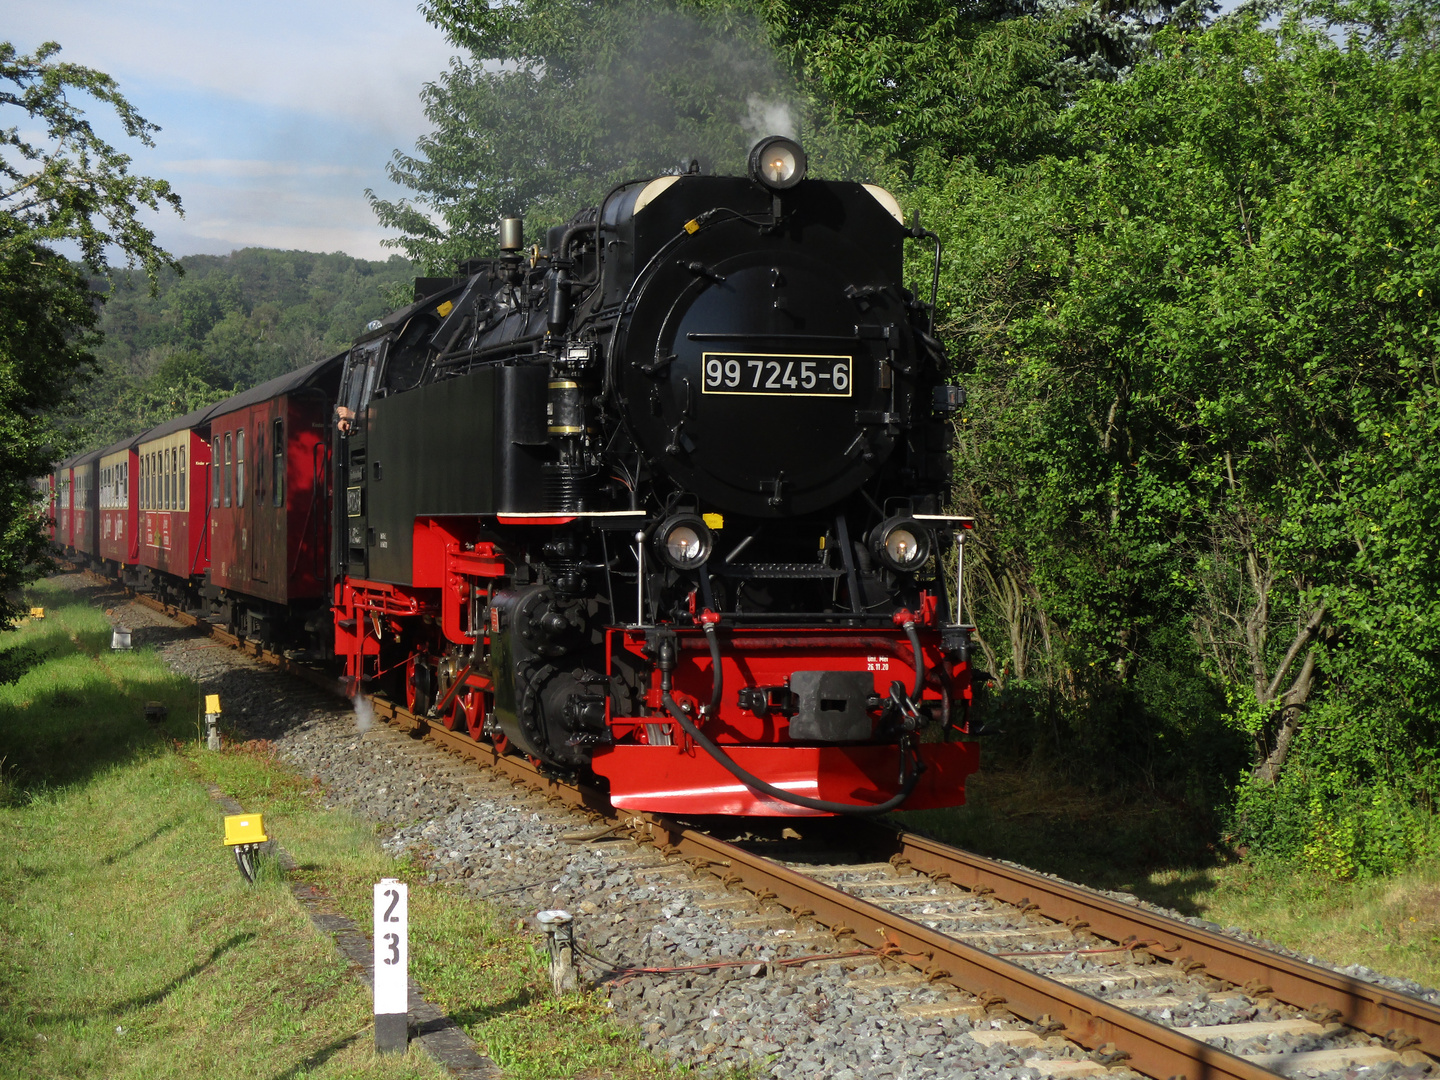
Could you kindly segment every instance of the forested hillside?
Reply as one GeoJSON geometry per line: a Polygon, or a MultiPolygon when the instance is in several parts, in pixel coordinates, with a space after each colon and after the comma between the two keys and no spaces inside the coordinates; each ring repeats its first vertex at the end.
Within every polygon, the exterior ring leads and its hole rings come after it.
{"type": "Polygon", "coordinates": [[[162,270],[154,296],[145,278],[121,272],[96,286],[106,297],[99,327],[104,336],[95,350],[100,370],[81,396],[84,406],[77,417],[86,446],[97,446],[344,349],[372,319],[409,300],[414,273],[409,262],[397,255],[386,262],[365,261],[344,255],[246,248],[226,256],[189,256],[179,260],[184,274],[162,270]]]}

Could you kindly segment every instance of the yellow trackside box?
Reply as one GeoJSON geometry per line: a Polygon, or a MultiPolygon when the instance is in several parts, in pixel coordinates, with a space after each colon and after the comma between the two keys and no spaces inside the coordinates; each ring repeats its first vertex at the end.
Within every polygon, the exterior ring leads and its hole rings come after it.
{"type": "Polygon", "coordinates": [[[30,618],[43,619],[45,618],[45,609],[42,607],[33,607],[29,609],[30,618]]]}
{"type": "Polygon", "coordinates": [[[218,694],[211,694],[206,696],[205,712],[208,714],[221,714],[220,698],[218,694]]]}
{"type": "Polygon", "coordinates": [[[224,845],[229,846],[264,843],[268,838],[264,833],[262,814],[228,816],[224,818],[225,832],[224,845]]]}

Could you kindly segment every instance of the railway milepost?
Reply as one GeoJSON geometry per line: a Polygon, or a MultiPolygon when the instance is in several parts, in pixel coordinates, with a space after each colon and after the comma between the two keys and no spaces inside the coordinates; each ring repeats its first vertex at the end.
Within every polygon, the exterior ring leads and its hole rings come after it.
{"type": "Polygon", "coordinates": [[[396,879],[386,878],[374,886],[374,1013],[376,1050],[381,1053],[405,1053],[408,1042],[408,887],[396,879]]]}

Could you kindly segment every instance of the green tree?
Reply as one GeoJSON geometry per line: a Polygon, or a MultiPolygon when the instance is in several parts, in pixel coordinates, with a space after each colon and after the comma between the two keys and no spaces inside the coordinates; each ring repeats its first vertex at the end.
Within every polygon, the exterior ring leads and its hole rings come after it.
{"type": "Polygon", "coordinates": [[[967,498],[988,517],[983,612],[992,662],[1047,688],[1083,744],[1127,754],[1163,735],[1201,745],[1216,736],[1202,709],[1168,726],[1156,687],[1171,693],[1182,676],[1204,700],[1193,669],[1202,664],[1230,728],[1253,742],[1243,828],[1293,850],[1331,850],[1316,835],[1363,837],[1363,828],[1331,829],[1346,800],[1417,805],[1437,793],[1435,754],[1440,625],[1431,602],[1440,558],[1432,536],[1434,443],[1426,438],[1437,387],[1434,354],[1440,250],[1432,243],[1440,199],[1440,69],[1427,5],[1300,5],[1268,31],[1255,13],[1225,19],[1202,33],[1161,32],[1156,55],[1118,83],[1089,85],[1055,125],[1066,151],[1013,175],[993,176],[958,161],[921,201],[958,253],[945,289],[946,330],[975,369],[959,472],[967,498]],[[1338,43],[1332,26],[1358,28],[1338,43]]]}
{"type": "Polygon", "coordinates": [[[0,625],[9,625],[18,611],[8,596],[43,564],[45,547],[30,479],[44,474],[67,444],[54,419],[94,368],[99,296],[83,272],[55,251],[55,244],[74,243],[90,271],[101,272],[111,251],[123,252],[129,265],[140,264],[153,282],[172,261],[140,218],[140,209],[180,208],[180,201],[166,182],[130,173],[130,159],[97,136],[72,97],[84,94],[113,109],[127,135],[151,146],[154,127],[137,114],[108,75],[55,59],[60,46],[48,42],[28,56],[0,42],[0,105],[15,122],[0,129],[0,625]],[[44,129],[43,139],[28,134],[31,127],[44,129]]]}
{"type": "Polygon", "coordinates": [[[429,0],[421,9],[470,59],[458,60],[421,94],[434,131],[420,140],[414,154],[395,153],[389,176],[414,196],[390,202],[368,193],[379,220],[402,234],[393,244],[435,272],[450,272],[458,260],[494,252],[496,222],[504,215],[523,212],[536,227],[557,224],[596,201],[614,182],[681,171],[693,157],[707,170],[741,173],[749,147],[763,134],[804,132],[814,171],[831,175],[874,172],[858,133],[835,127],[805,101],[783,63],[776,61],[763,22],[742,5],[706,0],[641,3],[636,0],[534,0],[495,6],[476,0],[429,0]]]}
{"type": "Polygon", "coordinates": [[[1054,126],[1066,106],[1088,81],[1116,79],[1149,54],[1154,33],[1162,26],[1197,27],[1218,7],[1206,0],[879,0],[758,0],[757,6],[779,50],[802,76],[810,93],[827,104],[840,124],[860,127],[893,164],[931,183],[932,171],[957,158],[971,158],[988,170],[1058,152],[1054,126]]]}

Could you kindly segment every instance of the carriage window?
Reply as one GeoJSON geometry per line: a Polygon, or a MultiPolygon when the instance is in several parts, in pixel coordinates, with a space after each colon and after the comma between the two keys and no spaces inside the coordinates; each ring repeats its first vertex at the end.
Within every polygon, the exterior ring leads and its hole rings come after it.
{"type": "Polygon", "coordinates": [[[226,507],[231,506],[233,479],[233,463],[232,459],[233,443],[233,437],[231,433],[226,433],[224,438],[225,456],[224,494],[223,502],[226,507]]]}
{"type": "Polygon", "coordinates": [[[140,501],[142,509],[150,509],[149,494],[149,455],[145,454],[140,457],[140,501]]]}
{"type": "Polygon", "coordinates": [[[178,508],[182,510],[186,509],[186,481],[187,477],[186,460],[186,451],[183,447],[178,450],[178,508]]]}
{"type": "Polygon", "coordinates": [[[243,507],[244,503],[245,481],[245,432],[242,428],[236,435],[236,505],[243,507]]]}
{"type": "Polygon", "coordinates": [[[283,429],[283,420],[278,419],[273,422],[272,451],[274,457],[273,468],[273,502],[276,507],[284,507],[285,499],[285,466],[286,462],[283,429]]]}
{"type": "Polygon", "coordinates": [[[173,451],[167,449],[161,451],[160,472],[160,502],[163,509],[167,510],[172,509],[173,503],[171,486],[172,466],[172,457],[173,451]]]}
{"type": "Polygon", "coordinates": [[[168,508],[174,509],[178,507],[177,474],[177,466],[176,462],[177,452],[173,447],[168,453],[167,487],[168,499],[168,508]]]}
{"type": "Polygon", "coordinates": [[[215,507],[220,506],[221,494],[221,481],[220,477],[221,467],[220,444],[220,437],[217,433],[211,441],[210,448],[210,456],[211,464],[209,472],[209,480],[211,487],[211,505],[215,507]]]}

